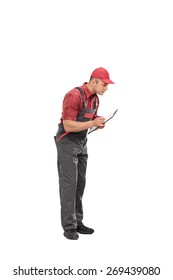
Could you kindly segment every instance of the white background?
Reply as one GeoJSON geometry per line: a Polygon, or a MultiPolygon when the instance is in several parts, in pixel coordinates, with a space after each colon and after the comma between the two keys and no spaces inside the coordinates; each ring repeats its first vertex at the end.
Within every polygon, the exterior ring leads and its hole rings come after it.
{"type": "MultiPolygon", "coordinates": [[[[1,165],[1,248],[2,262],[1,269],[2,279],[26,279],[26,277],[12,276],[13,270],[19,266],[26,268],[35,267],[46,268],[58,267],[65,268],[69,265],[75,268],[94,268],[105,270],[98,276],[83,276],[82,279],[105,279],[107,266],[161,266],[161,276],[137,276],[133,279],[171,279],[172,251],[172,198],[171,189],[173,185],[172,174],[173,152],[172,122],[173,118],[172,107],[173,42],[172,33],[172,1],[104,0],[23,1],[15,1],[1,1],[0,8],[0,46],[1,92],[0,109],[1,133],[0,155],[1,165]],[[84,199],[84,222],[95,229],[95,233],[89,236],[81,235],[78,241],[71,241],[64,238],[60,222],[60,212],[58,182],[56,163],[56,149],[53,138],[61,115],[62,101],[66,92],[88,81],[92,71],[101,65],[109,71],[111,79],[117,84],[110,85],[108,91],[100,99],[100,115],[106,115],[118,108],[116,116],[106,125],[105,129],[91,134],[88,140],[89,157],[87,175],[87,183],[84,199]]],[[[54,279],[59,276],[40,276],[39,279],[54,279]]],[[[125,274],[115,279],[130,279],[125,274]]]]}

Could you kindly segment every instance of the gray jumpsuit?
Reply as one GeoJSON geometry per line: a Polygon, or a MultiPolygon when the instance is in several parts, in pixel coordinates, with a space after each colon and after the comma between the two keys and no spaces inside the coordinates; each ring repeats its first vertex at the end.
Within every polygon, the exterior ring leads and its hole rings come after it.
{"type": "MultiPolygon", "coordinates": [[[[87,130],[84,131],[67,133],[64,129],[62,122],[59,126],[55,139],[58,155],[58,163],[59,183],[60,191],[61,213],[61,220],[62,226],[64,230],[73,229],[77,228],[77,225],[80,225],[83,219],[83,212],[82,199],[84,191],[86,179],[86,171],[88,154],[87,153],[87,130]]],[[[76,120],[82,122],[88,121],[93,119],[97,109],[97,99],[95,96],[94,109],[86,109],[86,103],[84,94],[81,88],[78,88],[81,94],[82,99],[83,107],[78,116],[76,120]]]]}

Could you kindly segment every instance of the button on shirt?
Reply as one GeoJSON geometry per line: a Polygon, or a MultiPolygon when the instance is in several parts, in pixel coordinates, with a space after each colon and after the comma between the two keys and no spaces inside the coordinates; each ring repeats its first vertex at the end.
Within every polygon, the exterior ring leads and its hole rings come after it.
{"type": "MultiPolygon", "coordinates": [[[[74,88],[65,95],[63,102],[63,110],[61,120],[61,124],[63,120],[71,120],[75,121],[78,115],[82,109],[83,107],[83,103],[81,95],[78,89],[74,88]]],[[[84,83],[81,87],[83,91],[85,96],[86,108],[87,109],[94,109],[95,107],[95,100],[96,102],[96,113],[93,119],[96,117],[99,104],[99,99],[97,95],[98,94],[92,94],[86,85],[88,84],[86,83],[84,83]]]]}

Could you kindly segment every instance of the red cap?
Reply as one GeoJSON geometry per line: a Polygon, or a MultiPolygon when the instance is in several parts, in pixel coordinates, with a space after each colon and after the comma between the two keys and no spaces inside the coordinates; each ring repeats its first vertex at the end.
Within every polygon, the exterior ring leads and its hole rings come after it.
{"type": "Polygon", "coordinates": [[[109,74],[107,70],[105,68],[99,67],[101,68],[97,68],[92,72],[91,77],[93,78],[97,78],[104,82],[105,83],[110,84],[114,84],[114,82],[110,80],[109,74]]]}

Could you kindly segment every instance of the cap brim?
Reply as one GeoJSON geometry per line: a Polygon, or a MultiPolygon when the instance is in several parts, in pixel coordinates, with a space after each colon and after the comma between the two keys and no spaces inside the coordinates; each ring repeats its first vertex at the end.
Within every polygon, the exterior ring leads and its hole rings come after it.
{"type": "Polygon", "coordinates": [[[116,84],[114,82],[109,79],[101,79],[101,81],[105,82],[103,83],[112,84],[116,84]]]}

